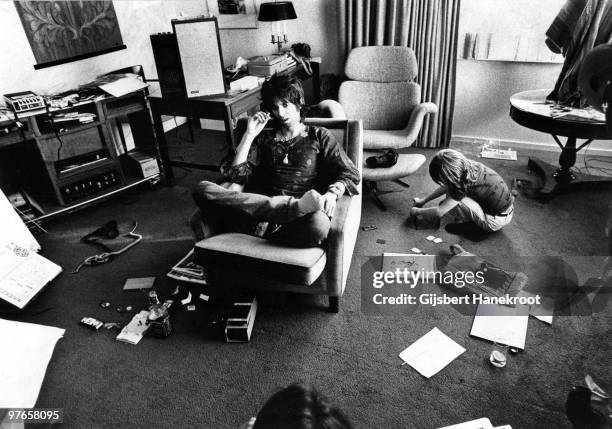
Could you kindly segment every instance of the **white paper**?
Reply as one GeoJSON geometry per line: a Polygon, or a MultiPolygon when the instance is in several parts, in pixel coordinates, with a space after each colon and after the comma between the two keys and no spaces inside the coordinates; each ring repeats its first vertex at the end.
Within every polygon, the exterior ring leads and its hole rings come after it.
{"type": "Polygon", "coordinates": [[[438,429],[493,429],[493,425],[488,418],[482,418],[470,421],[462,423],[444,427],[438,429]]]}
{"type": "Polygon", "coordinates": [[[487,304],[480,304],[474,319],[470,335],[512,347],[524,349],[528,323],[529,307],[518,305],[515,307],[487,304]]]}
{"type": "Polygon", "coordinates": [[[465,351],[465,349],[443,333],[438,328],[434,328],[403,351],[398,356],[425,377],[429,378],[437,373],[465,351]]]}
{"type": "MultiPolygon", "coordinates": [[[[541,304],[539,305],[535,304],[530,306],[529,314],[539,320],[552,326],[553,321],[555,300],[551,297],[539,295],[541,304]]],[[[522,290],[516,296],[535,297],[536,295],[530,292],[522,290]]]]}
{"type": "Polygon", "coordinates": [[[142,89],[148,87],[148,84],[144,83],[139,79],[135,77],[124,77],[112,82],[100,85],[99,84],[99,88],[106,92],[115,97],[119,97],[142,89]]]}
{"type": "Polygon", "coordinates": [[[141,278],[131,278],[127,279],[124,285],[123,290],[129,290],[148,289],[152,288],[155,281],[155,277],[145,277],[141,278]]]}
{"type": "Polygon", "coordinates": [[[31,408],[35,406],[44,377],[56,343],[64,335],[64,329],[34,324],[11,321],[0,319],[0,368],[0,408],[31,408]]]}
{"type": "Polygon", "coordinates": [[[146,310],[142,310],[132,318],[128,325],[125,326],[116,338],[119,341],[125,342],[136,345],[142,338],[149,326],[146,322],[150,312],[146,310]]]}
{"type": "Polygon", "coordinates": [[[192,299],[192,295],[191,292],[188,292],[188,296],[182,300],[181,301],[182,305],[185,305],[190,303],[192,299]]]}
{"type": "Polygon", "coordinates": [[[4,193],[0,191],[0,219],[3,219],[0,223],[0,244],[3,245],[10,243],[14,243],[34,251],[38,251],[41,247],[34,237],[23,222],[4,193]]]}
{"type": "Polygon", "coordinates": [[[20,247],[13,244],[0,245],[0,298],[16,306],[21,309],[46,285],[58,275],[63,270],[60,266],[52,262],[32,251],[20,247]]]}
{"type": "Polygon", "coordinates": [[[383,253],[382,271],[395,272],[396,269],[404,270],[405,267],[410,272],[418,272],[424,270],[426,273],[435,272],[435,255],[413,254],[391,253],[383,253]]]}

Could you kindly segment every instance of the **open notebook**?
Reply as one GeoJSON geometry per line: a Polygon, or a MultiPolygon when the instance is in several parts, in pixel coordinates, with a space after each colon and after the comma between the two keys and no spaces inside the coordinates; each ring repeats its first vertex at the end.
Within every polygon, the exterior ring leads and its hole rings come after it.
{"type": "Polygon", "coordinates": [[[4,193],[0,191],[0,298],[22,309],[41,289],[58,275],[63,270],[60,266],[43,257],[37,253],[41,248],[39,244],[18,215],[4,193]]]}

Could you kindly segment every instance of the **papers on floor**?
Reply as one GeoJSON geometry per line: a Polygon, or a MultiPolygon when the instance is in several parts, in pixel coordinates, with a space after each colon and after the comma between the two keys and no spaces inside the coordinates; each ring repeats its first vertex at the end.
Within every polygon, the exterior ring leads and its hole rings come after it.
{"type": "Polygon", "coordinates": [[[41,256],[36,253],[40,246],[13,208],[11,204],[4,194],[0,192],[0,238],[0,298],[5,300],[21,309],[48,283],[62,271],[61,267],[41,256]]]}
{"type": "Polygon", "coordinates": [[[141,278],[131,278],[127,279],[124,285],[123,290],[134,290],[147,289],[151,289],[155,281],[155,277],[145,277],[141,278]]]}
{"type": "Polygon", "coordinates": [[[0,319],[0,368],[0,408],[31,408],[35,406],[48,364],[51,358],[55,346],[58,340],[63,337],[64,329],[27,323],[16,322],[0,319]]]}
{"type": "Polygon", "coordinates": [[[498,426],[494,427],[488,418],[481,418],[478,419],[462,423],[444,427],[438,429],[512,429],[511,425],[498,426]]]}
{"type": "Polygon", "coordinates": [[[470,335],[512,347],[524,349],[528,323],[529,307],[522,305],[518,305],[514,307],[486,304],[479,304],[475,318],[474,319],[470,335]]]}
{"type": "Polygon", "coordinates": [[[485,146],[482,149],[480,154],[481,158],[508,160],[517,161],[517,152],[511,149],[506,149],[508,150],[494,148],[485,146]]]}
{"type": "Polygon", "coordinates": [[[488,418],[482,418],[478,419],[445,427],[438,429],[493,429],[493,425],[488,418]]]}
{"type": "Polygon", "coordinates": [[[204,268],[194,262],[194,253],[192,248],[170,271],[167,275],[170,278],[181,281],[198,284],[207,284],[206,274],[204,268]]]}
{"type": "Polygon", "coordinates": [[[406,268],[410,272],[421,271],[423,270],[427,273],[431,273],[435,271],[435,255],[413,254],[391,253],[383,253],[382,270],[384,272],[395,272],[397,268],[403,271],[406,268]]]}
{"type": "Polygon", "coordinates": [[[132,319],[122,330],[116,338],[116,340],[136,345],[142,338],[149,327],[147,323],[147,319],[150,312],[146,310],[142,310],[132,318],[132,319]]]}
{"type": "MultiPolygon", "coordinates": [[[[539,295],[540,299],[540,304],[531,305],[530,307],[529,314],[539,320],[552,326],[553,321],[554,309],[555,303],[553,298],[548,296],[539,295]]],[[[527,291],[523,290],[516,296],[534,297],[537,295],[527,291]]]]}
{"type": "Polygon", "coordinates": [[[434,328],[400,353],[399,357],[425,377],[429,378],[437,373],[465,351],[465,349],[443,333],[438,328],[434,328]]]}

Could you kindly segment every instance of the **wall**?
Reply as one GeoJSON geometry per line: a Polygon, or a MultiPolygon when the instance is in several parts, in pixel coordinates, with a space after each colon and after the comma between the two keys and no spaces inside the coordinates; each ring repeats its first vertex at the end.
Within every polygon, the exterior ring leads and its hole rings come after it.
{"type": "MultiPolygon", "coordinates": [[[[455,108],[453,123],[453,138],[462,137],[482,139],[495,139],[557,146],[549,135],[530,130],[513,122],[509,115],[509,99],[512,94],[527,90],[553,87],[561,70],[562,64],[556,63],[530,63],[522,62],[465,60],[459,59],[457,66],[457,82],[455,108]]],[[[498,32],[510,36],[519,33],[541,34],[541,43],[544,43],[544,34],[563,4],[565,0],[463,0],[461,6],[459,33],[460,38],[459,49],[461,53],[462,46],[462,35],[466,32],[498,32]]],[[[596,142],[592,145],[593,149],[605,147],[604,142],[596,142]]]]}
{"type": "MultiPolygon", "coordinates": [[[[100,74],[134,64],[143,64],[146,76],[157,77],[148,35],[156,32],[171,31],[170,20],[183,12],[189,16],[207,13],[206,0],[132,0],[114,2],[123,40],[128,49],[75,62],[34,71],[35,60],[13,2],[0,1],[0,36],[3,60],[0,64],[0,94],[29,89],[44,94],[68,90],[91,80],[100,74]]],[[[334,33],[336,14],[336,1],[326,0],[296,0],[294,4],[298,17],[288,28],[290,42],[303,41],[311,44],[313,55],[323,57],[322,72],[341,70],[342,59],[338,59],[338,39],[334,33]]],[[[269,41],[267,23],[260,23],[260,28],[249,30],[220,30],[225,65],[233,63],[238,55],[245,57],[274,52],[274,47],[269,41]]]]}

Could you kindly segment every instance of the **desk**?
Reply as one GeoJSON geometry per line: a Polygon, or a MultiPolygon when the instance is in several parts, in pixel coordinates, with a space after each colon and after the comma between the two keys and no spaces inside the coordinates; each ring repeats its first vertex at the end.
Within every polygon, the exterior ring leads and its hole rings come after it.
{"type": "MultiPolygon", "coordinates": [[[[238,117],[258,107],[261,103],[261,88],[256,88],[251,90],[231,96],[229,95],[196,97],[188,99],[181,97],[165,97],[157,95],[153,95],[149,97],[157,137],[160,148],[161,156],[167,181],[171,184],[173,177],[172,166],[180,166],[218,171],[218,166],[189,163],[170,159],[163,129],[161,115],[174,116],[180,116],[190,118],[202,118],[220,120],[224,122],[227,144],[234,149],[238,143],[234,131],[236,127],[238,117]]],[[[301,65],[285,71],[278,74],[294,74],[303,80],[312,77],[314,98],[317,103],[319,100],[319,71],[317,63],[313,63],[313,72],[312,76],[307,75],[301,65]]]]}
{"type": "Polygon", "coordinates": [[[532,90],[515,94],[510,99],[510,116],[517,123],[523,126],[534,130],[551,134],[553,138],[561,149],[558,167],[549,164],[537,158],[530,158],[527,166],[542,177],[544,184],[538,193],[543,197],[551,197],[563,190],[575,187],[611,181],[604,177],[587,175],[571,170],[576,161],[576,153],[595,140],[601,140],[610,139],[605,123],[583,120],[574,120],[558,118],[553,118],[551,114],[551,105],[546,103],[545,99],[551,90],[532,90]],[[557,136],[563,136],[567,138],[564,145],[557,136]],[[587,140],[577,147],[577,139],[587,140]]]}

